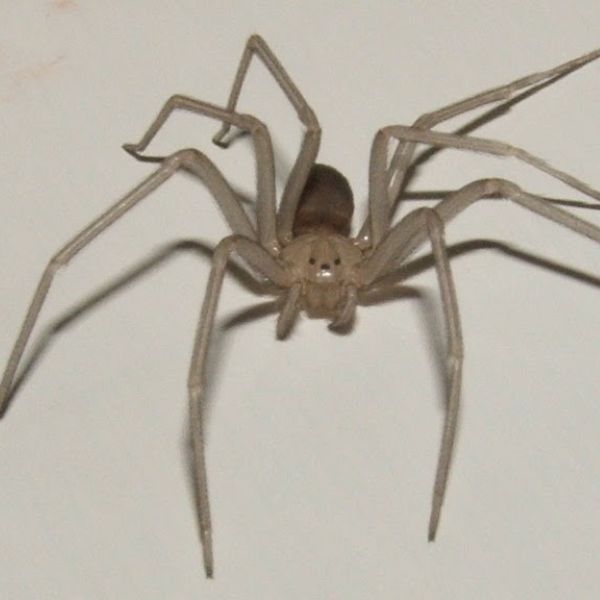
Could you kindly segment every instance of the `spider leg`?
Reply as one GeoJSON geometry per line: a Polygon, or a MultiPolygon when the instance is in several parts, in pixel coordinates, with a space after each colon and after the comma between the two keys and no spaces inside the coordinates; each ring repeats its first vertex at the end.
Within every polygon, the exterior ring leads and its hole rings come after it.
{"type": "Polygon", "coordinates": [[[180,169],[184,168],[198,176],[207,186],[219,205],[226,219],[234,232],[256,240],[256,233],[233,191],[229,186],[223,176],[209,159],[195,150],[182,150],[165,159],[160,167],[83,230],[55,254],[49,262],[41,277],[9,359],[0,384],[0,417],[4,414],[10,398],[10,394],[14,377],[26,346],[56,273],[61,268],[66,266],[72,258],[104,231],[180,169]]]}
{"type": "Polygon", "coordinates": [[[388,142],[391,137],[404,141],[423,143],[469,151],[482,152],[498,156],[513,157],[527,163],[591,197],[600,200],[600,192],[578,179],[550,165],[545,161],[520,148],[494,140],[416,129],[412,127],[397,125],[383,128],[377,132],[371,150],[369,178],[369,203],[370,211],[371,243],[376,246],[388,230],[392,212],[386,201],[386,167],[388,142]]]}
{"type": "MultiPolygon", "coordinates": [[[[475,202],[490,197],[500,197],[508,199],[521,206],[573,231],[600,243],[600,228],[546,201],[540,197],[526,192],[513,183],[503,179],[494,178],[474,181],[451,194],[434,208],[445,224],[475,202]]],[[[371,285],[374,281],[394,271],[427,240],[427,235],[421,224],[418,209],[408,214],[392,228],[372,254],[366,259],[361,272],[362,281],[365,286],[371,285]]]]}
{"type": "Polygon", "coordinates": [[[446,490],[456,434],[460,404],[463,356],[463,345],[458,304],[452,275],[448,258],[444,236],[444,226],[442,220],[434,209],[424,209],[427,233],[431,242],[442,300],[448,338],[448,378],[449,382],[447,408],[440,451],[436,473],[428,533],[428,540],[433,542],[436,534],[446,490]]]}
{"type": "Polygon", "coordinates": [[[435,537],[444,499],[451,462],[459,413],[463,355],[463,345],[458,304],[444,238],[444,223],[435,209],[423,208],[412,212],[392,230],[375,252],[365,263],[361,274],[365,285],[369,285],[379,276],[382,262],[393,261],[392,257],[402,253],[407,239],[417,230],[424,239],[428,238],[431,243],[442,301],[448,339],[447,345],[448,361],[447,365],[448,389],[447,408],[436,473],[430,517],[428,538],[431,542],[435,537]]]}
{"type": "MultiPolygon", "coordinates": [[[[551,69],[523,77],[505,85],[490,89],[447,106],[433,112],[422,115],[413,124],[414,129],[428,130],[443,122],[488,104],[509,100],[514,97],[517,92],[544,82],[553,83],[564,76],[569,74],[600,57],[600,48],[589,53],[551,69]]],[[[405,181],[406,175],[413,158],[416,148],[416,143],[401,139],[392,156],[386,173],[388,192],[386,199],[389,204],[390,214],[394,210],[398,195],[405,181]]],[[[367,218],[360,231],[360,238],[368,236],[369,223],[367,218]]]]}
{"type": "Polygon", "coordinates": [[[235,251],[256,270],[281,287],[287,287],[289,283],[286,273],[276,260],[261,246],[256,242],[241,236],[232,236],[220,241],[214,252],[212,267],[202,308],[195,340],[188,381],[191,433],[194,457],[194,469],[196,492],[196,501],[205,570],[207,577],[213,577],[214,566],[212,542],[212,533],[206,471],[205,448],[203,429],[203,402],[206,384],[206,362],[218,304],[226,268],[231,254],[235,251]]]}
{"type": "MultiPolygon", "coordinates": [[[[259,35],[252,35],[247,42],[236,74],[227,105],[228,111],[234,111],[239,98],[243,83],[253,56],[257,56],[267,68],[294,108],[305,129],[300,151],[286,183],[282,196],[278,219],[278,229],[279,239],[284,242],[290,240],[294,216],[299,198],[318,153],[320,143],[321,129],[315,114],[301,93],[276,56],[264,40],[259,35]]],[[[231,124],[225,122],[213,139],[216,144],[226,148],[230,143],[222,141],[230,130],[231,124]]]]}
{"type": "MultiPolygon", "coordinates": [[[[422,115],[414,122],[413,127],[420,129],[430,129],[443,122],[487,104],[510,99],[519,91],[551,79],[557,79],[569,74],[600,57],[600,49],[598,49],[548,70],[532,74],[516,80],[508,84],[482,92],[432,112],[422,115]]],[[[416,147],[414,143],[400,143],[392,157],[388,174],[388,180],[390,184],[389,197],[393,203],[402,185],[408,167],[412,159],[416,147]]]]}
{"type": "Polygon", "coordinates": [[[153,161],[160,161],[163,157],[150,157],[141,155],[173,111],[177,109],[188,110],[205,116],[232,124],[239,128],[249,132],[253,138],[256,160],[257,184],[257,215],[258,235],[261,242],[265,247],[275,251],[278,247],[276,231],[276,213],[275,174],[273,150],[270,136],[267,128],[261,121],[249,115],[244,115],[195,99],[180,95],[174,95],[168,99],[139,142],[135,144],[124,144],[123,148],[138,160],[153,161]]]}
{"type": "Polygon", "coordinates": [[[363,265],[360,275],[365,286],[372,284],[375,280],[395,270],[429,237],[433,248],[449,334],[450,364],[450,394],[436,476],[429,528],[429,540],[435,538],[449,472],[459,405],[460,383],[460,372],[462,360],[462,347],[458,314],[455,295],[443,241],[443,230],[439,222],[447,222],[475,202],[486,197],[500,195],[527,209],[600,243],[600,228],[577,217],[560,208],[548,203],[541,198],[523,191],[514,183],[501,179],[487,179],[473,182],[460,189],[438,204],[435,209],[419,209],[410,213],[391,230],[363,265]],[[423,214],[429,215],[424,228],[423,224],[423,214]],[[433,212],[438,218],[430,218],[433,212]]]}

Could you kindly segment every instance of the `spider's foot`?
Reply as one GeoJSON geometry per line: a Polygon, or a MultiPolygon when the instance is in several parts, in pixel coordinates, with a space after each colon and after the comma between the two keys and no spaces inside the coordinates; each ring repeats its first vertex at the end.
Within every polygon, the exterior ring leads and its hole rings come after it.
{"type": "Polygon", "coordinates": [[[125,151],[136,159],[142,162],[146,162],[159,163],[163,161],[167,157],[163,156],[154,156],[142,155],[138,150],[136,144],[131,144],[127,143],[122,145],[122,147],[125,151]]]}
{"type": "Polygon", "coordinates": [[[136,144],[126,143],[122,145],[123,150],[124,150],[129,154],[135,158],[138,159],[142,158],[138,151],[137,146],[136,144]]]}
{"type": "Polygon", "coordinates": [[[431,514],[430,521],[428,531],[428,542],[435,542],[436,538],[438,525],[439,521],[439,512],[437,511],[431,514]]]}
{"type": "Polygon", "coordinates": [[[212,140],[216,145],[222,148],[228,148],[231,144],[233,142],[242,137],[249,135],[249,131],[242,129],[235,128],[233,132],[229,132],[231,128],[229,124],[227,124],[219,130],[212,140]]]}
{"type": "Polygon", "coordinates": [[[0,419],[2,419],[7,411],[10,400],[10,389],[3,385],[0,389],[0,419]]]}
{"type": "Polygon", "coordinates": [[[222,148],[227,148],[230,144],[231,140],[224,140],[230,129],[230,127],[228,124],[224,124],[218,132],[213,136],[212,140],[214,144],[222,148]]]}

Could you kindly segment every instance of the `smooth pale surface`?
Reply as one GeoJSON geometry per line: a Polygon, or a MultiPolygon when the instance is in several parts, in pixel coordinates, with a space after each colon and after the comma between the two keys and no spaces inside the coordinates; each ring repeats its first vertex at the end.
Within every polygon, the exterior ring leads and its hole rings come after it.
{"type": "MultiPolygon", "coordinates": [[[[430,598],[434,599],[593,598],[600,593],[596,559],[600,542],[600,424],[598,351],[600,347],[600,247],[506,203],[489,203],[471,208],[447,229],[448,241],[497,240],[596,278],[594,285],[493,250],[472,250],[452,259],[463,322],[466,353],[461,431],[437,543],[427,544],[426,528],[443,415],[440,383],[427,314],[439,304],[433,270],[414,278],[425,297],[360,309],[356,330],[346,338],[329,333],[322,322],[303,319],[288,342],[275,342],[273,316],[222,330],[215,347],[208,434],[208,460],[215,535],[215,581],[204,580],[187,466],[186,377],[193,333],[208,272],[207,258],[191,250],[174,251],[157,267],[58,334],[0,425],[0,595],[11,600],[132,598],[157,599],[430,598]]],[[[0,155],[0,363],[5,362],[39,274],[52,252],[151,170],[120,151],[120,143],[137,141],[164,100],[175,91],[224,104],[246,39],[253,31],[262,34],[284,63],[318,115],[324,130],[321,158],[346,174],[360,203],[366,198],[368,152],[376,128],[393,123],[410,124],[418,115],[475,92],[560,63],[600,46],[598,1],[405,3],[329,2],[160,2],[94,3],[57,1],[4,2],[0,10],[0,101],[2,148],[0,155]]],[[[57,279],[37,333],[71,307],[169,244],[196,238],[213,246],[228,231],[205,190],[182,174],[89,248],[57,279]]],[[[476,133],[522,146],[600,188],[600,64],[593,64],[536,95],[476,133]]],[[[507,176],[531,191],[558,197],[576,197],[565,186],[514,162],[447,151],[426,164],[413,186],[420,189],[451,189],[483,176],[507,176]]],[[[252,196],[254,167],[247,142],[225,152],[208,143],[219,126],[196,116],[176,115],[149,150],[158,154],[193,145],[210,153],[235,185],[252,196]]],[[[290,166],[301,134],[295,116],[262,68],[253,68],[239,108],[266,119],[273,132],[282,177],[290,166]]],[[[225,320],[260,299],[228,282],[219,312],[225,320]]],[[[600,211],[576,212],[600,225],[600,211]]]]}

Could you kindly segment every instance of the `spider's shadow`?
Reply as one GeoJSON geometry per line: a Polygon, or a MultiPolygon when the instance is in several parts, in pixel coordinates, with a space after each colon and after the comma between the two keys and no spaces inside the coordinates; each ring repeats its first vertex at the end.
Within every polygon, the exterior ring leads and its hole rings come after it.
{"type": "MultiPolygon", "coordinates": [[[[183,240],[166,245],[73,306],[44,328],[20,369],[11,390],[8,406],[59,335],[64,333],[81,318],[88,316],[101,305],[174,257],[183,253],[194,253],[205,259],[211,258],[213,251],[212,245],[195,240],[183,240]]],[[[434,268],[434,259],[430,253],[406,263],[393,273],[376,282],[373,288],[361,294],[358,304],[368,306],[407,298],[418,299],[421,303],[426,336],[432,349],[440,379],[445,381],[445,343],[433,303],[428,295],[416,288],[407,286],[405,282],[414,276],[434,268]]],[[[586,284],[600,287],[600,278],[563,264],[555,262],[499,241],[486,239],[474,239],[450,245],[447,250],[451,260],[481,250],[493,250],[507,256],[586,284]]],[[[277,313],[280,307],[279,298],[252,305],[221,319],[216,327],[209,368],[211,384],[208,389],[205,418],[209,416],[211,391],[218,381],[218,367],[228,333],[236,327],[277,313]]],[[[275,289],[257,279],[238,264],[230,263],[229,272],[242,287],[259,295],[264,295],[275,289]]]]}
{"type": "MultiPolygon", "coordinates": [[[[192,252],[204,258],[212,257],[213,247],[200,241],[184,240],[167,245],[93,293],[46,326],[18,373],[10,395],[9,406],[15,396],[57,337],[82,318],[89,315],[107,301],[181,252],[192,252]]],[[[411,277],[432,269],[434,265],[433,255],[428,254],[408,262],[392,274],[377,282],[373,288],[360,295],[359,304],[365,306],[385,303],[402,299],[416,299],[421,309],[423,329],[432,353],[434,369],[441,389],[439,397],[445,401],[447,397],[447,380],[444,336],[432,294],[403,284],[411,277]]],[[[210,374],[203,417],[205,422],[209,421],[212,405],[211,400],[213,390],[218,383],[220,359],[224,353],[227,334],[236,327],[275,314],[280,308],[279,299],[271,299],[235,312],[220,321],[215,330],[208,367],[210,374]]],[[[600,288],[600,278],[527,252],[495,240],[475,239],[451,245],[448,249],[449,255],[453,259],[481,250],[493,250],[535,266],[600,288]]],[[[269,288],[238,265],[231,263],[228,272],[245,288],[258,294],[269,293],[269,288]]],[[[187,426],[182,442],[188,473],[190,495],[195,498],[192,446],[187,426]]]]}
{"type": "MultiPolygon", "coordinates": [[[[61,315],[49,323],[43,330],[32,349],[25,358],[23,366],[19,369],[9,394],[9,401],[5,409],[6,412],[20,389],[33,372],[35,368],[54,342],[57,336],[63,333],[82,318],[88,316],[105,302],[123,291],[140,279],[154,271],[173,258],[183,253],[194,253],[204,258],[211,259],[213,252],[213,247],[209,244],[196,240],[181,240],[164,246],[144,260],[135,265],[68,309],[61,315]]],[[[229,274],[244,288],[258,295],[265,294],[271,289],[269,285],[259,280],[238,264],[230,261],[229,268],[229,274]]]]}
{"type": "MultiPolygon", "coordinates": [[[[456,243],[448,246],[448,255],[451,261],[465,255],[480,251],[495,251],[505,256],[565,277],[600,289],[600,277],[532,253],[501,241],[489,239],[473,239],[456,243]]],[[[434,369],[437,375],[441,390],[439,397],[442,401],[442,407],[445,409],[450,383],[446,369],[446,343],[444,337],[444,328],[438,316],[439,312],[436,307],[437,302],[433,301],[431,297],[420,292],[412,294],[420,300],[422,309],[424,328],[432,355],[434,369]]],[[[432,252],[405,263],[400,267],[396,271],[377,282],[377,288],[394,290],[394,286],[426,271],[434,269],[435,261],[432,252]]],[[[393,295],[388,300],[394,300],[393,295]]]]}

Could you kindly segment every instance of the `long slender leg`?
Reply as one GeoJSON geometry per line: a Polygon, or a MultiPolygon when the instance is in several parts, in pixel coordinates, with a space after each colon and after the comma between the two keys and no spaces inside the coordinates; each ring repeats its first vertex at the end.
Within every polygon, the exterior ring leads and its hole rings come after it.
{"type": "Polygon", "coordinates": [[[429,528],[429,540],[435,539],[446,487],[454,442],[459,407],[462,357],[462,346],[458,313],[455,294],[443,241],[443,231],[441,223],[448,221],[474,202],[491,195],[499,194],[532,211],[593,240],[600,243],[600,228],[574,216],[567,212],[523,191],[513,183],[499,179],[488,179],[471,183],[444,200],[434,209],[420,209],[412,212],[393,228],[365,263],[361,275],[365,286],[370,284],[399,265],[429,237],[432,244],[443,300],[449,335],[450,358],[449,367],[450,385],[448,406],[436,476],[429,528]],[[423,219],[424,213],[427,218],[424,228],[423,219]]]}
{"type": "MultiPolygon", "coordinates": [[[[447,365],[448,387],[447,407],[435,481],[430,518],[428,535],[430,542],[435,538],[446,488],[453,450],[459,410],[463,355],[463,346],[458,305],[444,238],[444,226],[441,217],[434,209],[422,208],[410,213],[410,231],[418,230],[425,239],[429,238],[432,246],[438,280],[441,294],[448,339],[447,345],[448,361],[447,365]]],[[[403,235],[394,235],[400,228],[401,222],[390,234],[376,251],[372,258],[367,261],[363,273],[366,286],[378,277],[381,259],[391,260],[391,257],[402,253],[406,239],[403,235]]]]}
{"type": "Polygon", "coordinates": [[[9,400],[13,380],[27,343],[57,271],[68,264],[73,257],[105,230],[168,179],[179,169],[184,168],[192,172],[201,178],[214,196],[234,232],[256,239],[256,234],[234,193],[216,167],[204,156],[194,150],[185,150],[176,153],[164,160],[161,166],[103,214],[95,220],[54,255],[45,269],[39,282],[6,367],[0,386],[0,415],[3,415],[9,400]]]}
{"type": "MultiPolygon", "coordinates": [[[[600,243],[600,228],[571,214],[563,209],[548,203],[544,199],[524,191],[512,182],[501,179],[485,179],[470,183],[452,194],[436,206],[435,210],[446,223],[476,201],[492,196],[498,196],[508,199],[525,208],[573,231],[600,243]]],[[[394,271],[427,240],[427,235],[420,222],[419,209],[408,214],[405,218],[392,228],[372,254],[365,262],[361,274],[364,285],[369,285],[379,278],[394,271]]]]}
{"type": "Polygon", "coordinates": [[[227,265],[231,253],[235,251],[255,269],[281,287],[287,287],[289,282],[285,272],[276,260],[263,248],[255,242],[242,237],[233,236],[225,239],[217,246],[214,254],[212,267],[202,308],[194,346],[188,380],[190,411],[190,421],[194,460],[194,469],[196,492],[196,503],[206,576],[213,577],[214,567],[212,540],[212,531],[207,482],[204,438],[203,429],[203,402],[206,385],[206,362],[213,329],[218,302],[227,265]]]}
{"type": "Polygon", "coordinates": [[[426,227],[432,246],[443,306],[448,338],[448,400],[442,439],[435,480],[428,534],[428,538],[431,542],[435,539],[445,494],[454,446],[460,403],[463,356],[463,345],[458,305],[453,279],[447,254],[442,220],[434,209],[425,209],[426,227]]]}
{"type": "MultiPolygon", "coordinates": [[[[293,221],[298,201],[305,184],[311,168],[316,159],[320,143],[321,129],[315,114],[276,56],[263,39],[257,35],[252,35],[248,40],[241,59],[235,78],[227,105],[228,110],[233,111],[237,104],[243,83],[253,56],[257,56],[265,65],[296,111],[299,119],[306,128],[300,151],[287,181],[282,197],[278,218],[278,232],[280,240],[285,241],[291,240],[293,221]]],[[[223,141],[231,125],[224,122],[222,127],[214,137],[213,142],[226,148],[229,144],[223,141]]]]}
{"type": "MultiPolygon", "coordinates": [[[[443,122],[487,104],[510,99],[519,91],[551,79],[557,79],[578,69],[600,57],[600,48],[549,70],[532,74],[516,80],[508,84],[482,92],[432,112],[422,115],[414,122],[413,127],[420,129],[429,129],[443,122]]],[[[416,145],[410,142],[399,144],[392,157],[388,174],[388,183],[390,183],[389,196],[390,202],[394,201],[402,185],[408,167],[413,157],[416,145]]]]}
{"type": "Polygon", "coordinates": [[[462,150],[487,153],[498,156],[513,157],[527,163],[591,197],[600,200],[600,192],[578,179],[551,166],[545,161],[521,149],[499,141],[417,129],[399,125],[386,127],[378,131],[373,142],[370,161],[369,188],[370,221],[371,231],[371,243],[375,247],[388,230],[391,217],[386,191],[386,168],[388,143],[391,137],[404,141],[430,144],[435,146],[450,147],[462,150]]]}
{"type": "Polygon", "coordinates": [[[181,109],[197,113],[218,120],[229,123],[251,133],[254,142],[256,161],[257,193],[257,216],[258,234],[262,245],[276,253],[278,246],[276,231],[276,211],[275,174],[273,150],[270,136],[267,128],[262,122],[254,117],[233,112],[199,100],[180,95],[174,95],[166,102],[139,142],[135,144],[124,144],[123,148],[137,159],[155,161],[161,157],[150,157],[141,155],[151,141],[174,110],[181,109]]]}
{"type": "MultiPolygon", "coordinates": [[[[413,127],[418,129],[427,130],[445,121],[488,104],[511,99],[519,91],[543,82],[558,79],[578,69],[600,57],[600,48],[594,51],[546,71],[532,74],[514,81],[508,84],[479,93],[430,113],[423,114],[414,122],[413,127]]],[[[407,171],[412,161],[417,143],[401,139],[392,156],[386,173],[387,197],[390,213],[394,209],[398,194],[404,183],[407,171]]],[[[368,237],[368,218],[360,230],[360,237],[368,237]]]]}

